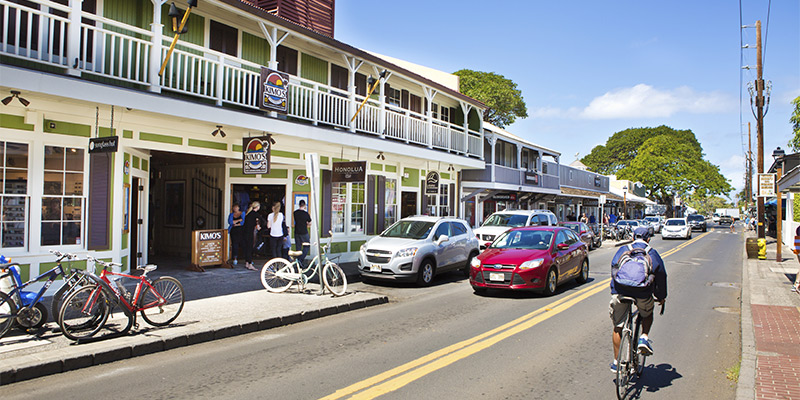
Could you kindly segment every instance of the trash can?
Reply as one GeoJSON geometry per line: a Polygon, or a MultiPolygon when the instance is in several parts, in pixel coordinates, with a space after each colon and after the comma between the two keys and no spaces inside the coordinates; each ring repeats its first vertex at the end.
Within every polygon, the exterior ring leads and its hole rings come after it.
{"type": "Polygon", "coordinates": [[[752,259],[756,259],[758,255],[758,247],[757,238],[755,237],[751,237],[746,239],[746,243],[745,244],[746,248],[747,258],[752,259]]]}

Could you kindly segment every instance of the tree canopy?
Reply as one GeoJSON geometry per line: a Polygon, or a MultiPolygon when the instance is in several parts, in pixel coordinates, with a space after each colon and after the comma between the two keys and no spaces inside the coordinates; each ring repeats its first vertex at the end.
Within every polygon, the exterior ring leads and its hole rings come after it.
{"type": "Polygon", "coordinates": [[[699,214],[706,215],[714,213],[717,208],[732,208],[734,205],[723,198],[718,196],[690,196],[685,199],[685,204],[697,210],[699,214]]]}
{"type": "Polygon", "coordinates": [[[792,115],[790,118],[790,123],[792,124],[793,132],[793,136],[788,145],[795,151],[800,151],[800,95],[792,101],[794,106],[794,110],[792,115]]]}
{"type": "Polygon", "coordinates": [[[732,190],[730,183],[719,171],[719,167],[703,159],[702,147],[691,130],[678,130],[665,126],[652,128],[634,128],[617,132],[608,139],[605,145],[598,145],[590,153],[581,160],[590,170],[603,174],[615,174],[618,178],[641,182],[645,185],[648,197],[657,199],[659,203],[667,205],[670,213],[672,201],[675,195],[685,196],[690,195],[695,198],[726,194],[732,190]]]}
{"type": "Polygon", "coordinates": [[[521,91],[517,88],[517,84],[501,75],[490,72],[475,71],[467,69],[462,69],[453,73],[459,77],[460,92],[484,103],[487,107],[483,115],[483,120],[502,128],[515,122],[516,118],[525,118],[529,115],[521,91]]]}

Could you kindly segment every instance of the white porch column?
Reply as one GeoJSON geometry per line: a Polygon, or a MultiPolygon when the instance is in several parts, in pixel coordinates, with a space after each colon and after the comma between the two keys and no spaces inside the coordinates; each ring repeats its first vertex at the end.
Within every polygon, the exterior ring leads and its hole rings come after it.
{"type": "MultiPolygon", "coordinates": [[[[349,98],[347,114],[351,119],[358,107],[358,103],[356,100],[356,88],[355,79],[358,69],[362,66],[364,62],[353,57],[349,57],[343,54],[342,56],[348,69],[348,96],[349,98]]],[[[356,132],[356,120],[353,120],[348,123],[350,132],[356,132]]]]}
{"type": "Polygon", "coordinates": [[[161,93],[161,80],[158,74],[163,61],[162,57],[163,43],[163,24],[161,24],[162,12],[162,5],[168,0],[151,0],[153,7],[153,20],[150,25],[152,35],[150,49],[149,70],[148,74],[149,78],[149,85],[148,90],[152,92],[161,93]]]}
{"type": "Polygon", "coordinates": [[[432,112],[433,101],[438,92],[431,88],[423,87],[423,92],[425,96],[428,105],[426,113],[427,120],[426,123],[426,143],[428,148],[432,148],[433,138],[433,110],[432,112]]]}
{"type": "Polygon", "coordinates": [[[80,76],[81,73],[79,68],[81,35],[81,22],[82,4],[83,0],[70,0],[69,5],[71,10],[69,15],[70,23],[67,32],[68,41],[66,51],[66,57],[67,75],[80,76]]]}
{"type": "Polygon", "coordinates": [[[464,114],[463,129],[464,130],[463,143],[464,154],[467,155],[469,154],[469,123],[468,125],[469,114],[472,108],[472,106],[466,102],[460,101],[460,105],[463,113],[464,114]]]}
{"type": "Polygon", "coordinates": [[[497,140],[497,136],[491,133],[485,136],[490,143],[491,153],[490,157],[491,163],[491,171],[490,182],[495,183],[495,147],[497,140]]]}
{"type": "Polygon", "coordinates": [[[483,144],[485,131],[484,133],[484,126],[483,115],[484,111],[482,109],[476,108],[477,113],[478,111],[479,122],[480,120],[479,128],[480,136],[479,155],[482,160],[485,160],[485,154],[483,154],[483,148],[484,150],[483,144]]]}

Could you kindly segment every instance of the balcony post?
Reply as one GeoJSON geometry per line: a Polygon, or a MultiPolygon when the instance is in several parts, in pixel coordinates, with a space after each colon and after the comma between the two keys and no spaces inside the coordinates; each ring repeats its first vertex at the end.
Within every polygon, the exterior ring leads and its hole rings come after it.
{"type": "Polygon", "coordinates": [[[428,148],[432,148],[433,138],[433,110],[432,112],[433,101],[437,93],[437,91],[431,88],[423,87],[423,92],[426,98],[427,102],[427,107],[426,114],[427,118],[426,125],[426,143],[428,148]]]}
{"type": "Polygon", "coordinates": [[[472,108],[472,106],[466,102],[460,101],[460,105],[464,116],[463,127],[463,152],[465,155],[469,155],[469,124],[468,122],[469,118],[469,114],[472,108]]]}
{"type": "MultiPolygon", "coordinates": [[[[386,119],[387,115],[386,110],[385,84],[386,82],[392,74],[390,71],[389,74],[384,78],[379,78],[379,131],[382,139],[384,138],[386,133],[386,125],[387,127],[386,119]]],[[[374,71],[378,77],[381,72],[378,67],[378,66],[373,66],[374,71]]]]}
{"type": "MultiPolygon", "coordinates": [[[[356,73],[363,63],[363,61],[357,59],[343,54],[344,60],[349,72],[348,77],[348,99],[349,97],[347,115],[351,119],[356,110],[357,110],[358,104],[356,100],[356,90],[355,79],[356,73]]],[[[355,132],[356,130],[357,120],[353,120],[347,124],[350,132],[355,132]]]]}
{"type": "Polygon", "coordinates": [[[223,102],[224,84],[225,81],[224,76],[224,72],[225,58],[221,54],[218,58],[218,63],[216,67],[216,82],[215,86],[216,94],[216,105],[221,106],[223,102]]]}
{"type": "Polygon", "coordinates": [[[495,146],[497,141],[497,137],[495,134],[491,133],[485,136],[488,141],[490,145],[491,151],[490,160],[491,158],[491,171],[490,182],[495,182],[495,156],[496,152],[495,151],[495,146]]]}
{"type": "Polygon", "coordinates": [[[148,69],[149,85],[148,89],[150,92],[161,93],[161,80],[158,74],[162,62],[163,36],[163,24],[161,24],[162,12],[162,6],[167,0],[151,0],[153,7],[153,21],[150,25],[152,34],[151,41],[150,55],[148,69]]]}
{"type": "Polygon", "coordinates": [[[69,4],[70,8],[70,12],[69,16],[70,22],[67,31],[67,37],[68,39],[66,51],[66,60],[67,74],[73,76],[80,76],[80,62],[81,24],[82,0],[70,0],[69,4]]]}
{"type": "MultiPolygon", "coordinates": [[[[274,70],[278,70],[277,51],[278,47],[289,34],[288,32],[285,33],[278,39],[278,28],[274,26],[268,27],[265,23],[260,21],[259,25],[265,38],[268,42],[270,46],[270,58],[268,68],[274,70]]],[[[269,116],[273,118],[277,118],[277,112],[269,112],[269,116]]],[[[259,94],[263,90],[260,86],[259,88],[259,94]]]]}

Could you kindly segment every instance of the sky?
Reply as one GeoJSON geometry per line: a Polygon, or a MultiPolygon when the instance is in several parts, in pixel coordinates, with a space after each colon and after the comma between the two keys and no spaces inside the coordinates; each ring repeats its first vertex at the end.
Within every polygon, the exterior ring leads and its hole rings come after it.
{"type": "Polygon", "coordinates": [[[341,0],[336,2],[335,38],[353,46],[447,72],[464,68],[497,73],[516,82],[526,102],[529,116],[506,127],[511,133],[561,153],[561,162],[567,164],[590,153],[593,147],[604,144],[614,133],[628,128],[666,125],[676,129],[692,129],[704,149],[705,159],[718,166],[738,193],[744,186],[748,121],[751,125],[753,157],[756,153],[756,127],[746,83],[756,79],[756,28],[739,29],[741,25],[753,26],[761,19],[764,44],[764,79],[772,82],[770,105],[764,121],[764,147],[765,171],[772,163],[772,151],[778,146],[790,153],[787,144],[791,136],[791,100],[800,95],[800,3],[796,0],[741,0],[741,7],[736,1],[708,0],[638,1],[624,0],[601,2],[595,0],[547,1],[400,0],[396,1],[341,0]],[[752,47],[742,50],[742,44],[752,47]]]}

